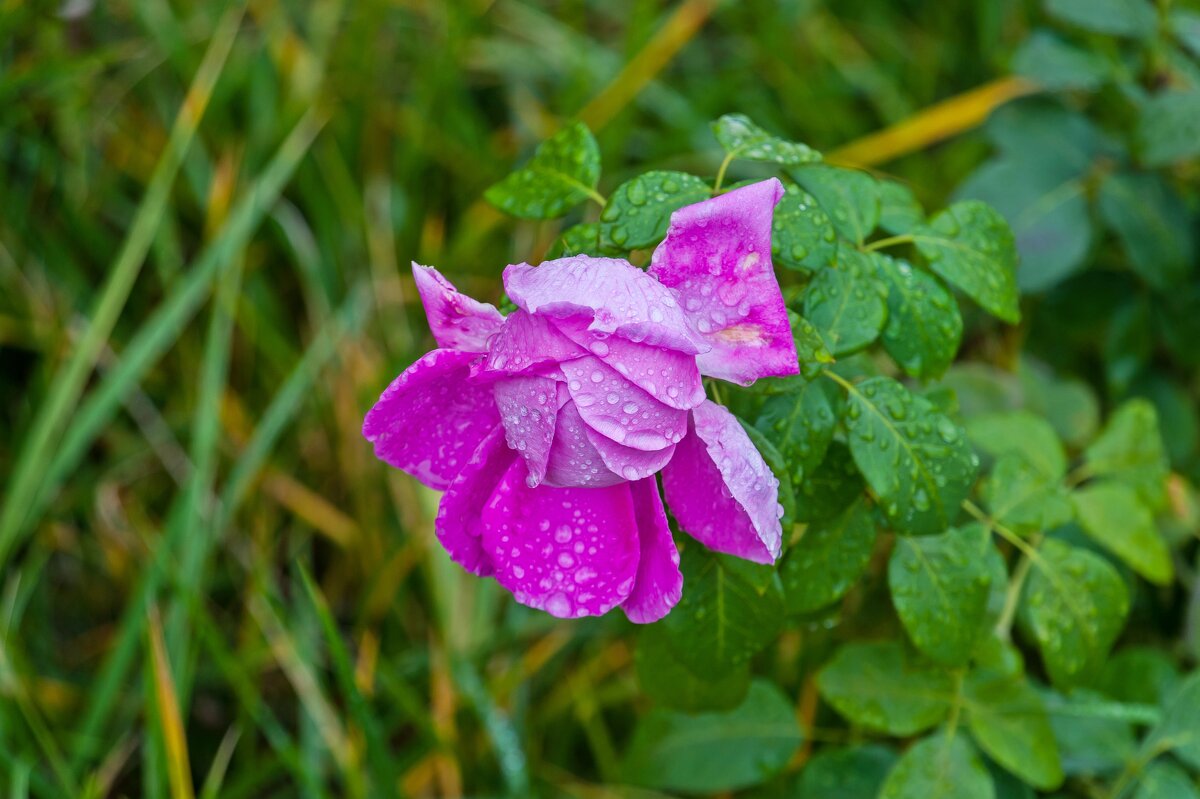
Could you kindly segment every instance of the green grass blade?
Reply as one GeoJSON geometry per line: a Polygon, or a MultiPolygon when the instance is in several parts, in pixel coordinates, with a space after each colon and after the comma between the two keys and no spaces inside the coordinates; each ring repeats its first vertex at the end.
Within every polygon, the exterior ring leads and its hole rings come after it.
{"type": "Polygon", "coordinates": [[[42,402],[17,461],[0,517],[0,567],[4,564],[27,524],[28,515],[51,457],[54,444],[75,408],[86,383],[122,311],[167,207],[171,188],[190,146],[239,29],[243,9],[240,4],[225,14],[218,26],[173,126],[170,136],[126,238],[93,311],[89,325],[67,363],[51,384],[49,396],[42,402]]]}

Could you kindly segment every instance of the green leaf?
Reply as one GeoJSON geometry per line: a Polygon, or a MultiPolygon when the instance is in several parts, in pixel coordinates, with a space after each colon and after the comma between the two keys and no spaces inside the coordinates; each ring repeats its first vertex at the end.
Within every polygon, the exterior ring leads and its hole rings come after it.
{"type": "Polygon", "coordinates": [[[625,251],[600,243],[600,225],[596,223],[581,223],[567,228],[546,254],[545,259],[550,260],[580,254],[613,257],[625,255],[625,251]]]}
{"type": "Polygon", "coordinates": [[[847,446],[835,440],[830,446],[823,462],[797,487],[797,522],[811,522],[831,518],[844,510],[864,492],[863,480],[847,446]]]}
{"type": "Polygon", "coordinates": [[[1170,90],[1149,98],[1142,105],[1135,136],[1142,160],[1146,166],[1153,167],[1167,166],[1180,160],[1193,157],[1200,153],[1200,89],[1170,90]]]}
{"type": "Polygon", "coordinates": [[[1163,718],[1150,732],[1143,744],[1143,752],[1157,754],[1170,751],[1194,769],[1200,769],[1200,724],[1196,724],[1200,716],[1200,671],[1195,671],[1184,679],[1164,705],[1163,718]]]}
{"type": "Polygon", "coordinates": [[[966,431],[973,444],[993,458],[1000,458],[1009,454],[1017,454],[1047,478],[1054,480],[1062,478],[1066,474],[1067,458],[1065,450],[1054,428],[1042,417],[1024,410],[987,413],[970,418],[966,423],[966,431]]]}
{"type": "Polygon", "coordinates": [[[1158,425],[1157,414],[1152,404],[1144,399],[1132,399],[1120,406],[1112,415],[1100,435],[1085,451],[1085,466],[1089,476],[1110,477],[1133,488],[1152,509],[1160,507],[1165,497],[1165,483],[1169,469],[1158,425]]]}
{"type": "Polygon", "coordinates": [[[989,672],[975,672],[968,676],[964,684],[968,724],[975,741],[992,758],[1009,771],[1040,790],[1054,790],[1062,784],[1064,777],[1054,733],[1041,698],[1023,676],[999,675],[989,672]]]}
{"type": "Polygon", "coordinates": [[[839,267],[823,269],[809,284],[804,295],[804,316],[812,323],[835,356],[845,356],[869,346],[880,334],[887,319],[886,289],[876,280],[869,261],[859,253],[847,251],[840,256],[842,263],[839,267]]]}
{"type": "Polygon", "coordinates": [[[954,360],[962,338],[962,320],[958,305],[950,291],[935,277],[904,262],[875,252],[871,257],[887,289],[887,321],[882,333],[883,347],[905,372],[915,377],[928,379],[940,377],[954,360]]]}
{"type": "Polygon", "coordinates": [[[795,799],[875,799],[887,775],[898,759],[893,751],[877,744],[866,744],[858,746],[825,750],[815,755],[804,767],[796,784],[795,799]]]}
{"type": "Polygon", "coordinates": [[[1180,679],[1179,671],[1172,660],[1165,652],[1146,646],[1124,647],[1107,660],[1099,685],[1106,694],[1122,702],[1152,705],[1163,705],[1179,685],[1180,679]]]}
{"type": "Polygon", "coordinates": [[[772,440],[785,460],[789,470],[776,476],[782,479],[788,478],[798,484],[823,461],[839,417],[842,397],[830,381],[813,381],[804,384],[792,392],[771,397],[764,405],[756,424],[757,429],[772,440]]]}
{"type": "Polygon", "coordinates": [[[955,198],[980,200],[994,207],[1010,224],[1020,259],[1017,282],[1020,289],[1037,292],[1052,288],[1072,274],[1083,264],[1093,238],[1093,226],[1084,183],[1079,170],[1064,162],[1051,160],[1046,153],[1013,155],[1005,155],[982,164],[958,189],[955,198]]]}
{"type": "Polygon", "coordinates": [[[997,462],[983,488],[984,501],[993,518],[1010,530],[1025,535],[1052,530],[1068,523],[1075,517],[1070,495],[1059,481],[1046,476],[1044,472],[1033,467],[1022,454],[1013,452],[1004,455],[997,462]]]}
{"type": "Polygon", "coordinates": [[[637,639],[635,663],[639,683],[646,694],[669,708],[686,712],[718,711],[731,709],[742,703],[750,686],[750,672],[748,663],[718,676],[707,674],[697,676],[676,658],[664,635],[656,624],[642,629],[637,639]]]}
{"type": "Polygon", "coordinates": [[[820,696],[840,714],[852,722],[873,730],[895,736],[910,736],[936,725],[945,718],[954,699],[954,680],[949,672],[933,665],[916,662],[907,656],[901,644],[889,641],[876,642],[856,642],[843,645],[818,674],[817,683],[820,696]]]}
{"type": "Polygon", "coordinates": [[[1052,539],[1044,542],[1038,551],[1020,602],[1018,618],[1022,626],[1037,643],[1049,675],[1056,685],[1070,685],[1101,664],[1123,626],[1129,610],[1129,597],[1124,583],[1114,567],[1101,556],[1052,539]]]}
{"type": "Polygon", "coordinates": [[[1154,174],[1125,172],[1107,175],[1101,183],[1097,199],[1099,212],[1108,226],[1115,231],[1129,257],[1130,266],[1153,287],[1162,290],[1181,282],[1191,271],[1196,252],[1191,214],[1181,198],[1162,177],[1154,174]]]}
{"type": "Polygon", "coordinates": [[[602,245],[627,250],[646,248],[659,242],[665,237],[672,213],[682,207],[709,199],[712,191],[707,183],[694,175],[673,171],[651,171],[638,176],[620,185],[610,196],[601,215],[599,227],[602,245]]]}
{"type": "Polygon", "coordinates": [[[802,742],[802,735],[791,703],[775,686],[765,680],[755,680],[741,705],[727,712],[692,715],[658,709],[652,710],[641,718],[625,756],[624,777],[632,783],[659,789],[706,793],[734,790],[762,783],[784,768],[802,742]]]}
{"type": "Polygon", "coordinates": [[[990,313],[1003,320],[1015,324],[1021,319],[1015,275],[1017,256],[1012,230],[995,209],[980,201],[968,200],[956,203],[934,216],[928,225],[918,227],[912,234],[918,249],[928,260],[932,270],[953,285],[960,289],[990,313]]]}
{"type": "Polygon", "coordinates": [[[1121,706],[1103,699],[1099,695],[1077,688],[1068,697],[1052,692],[1045,692],[1045,704],[1060,752],[1063,771],[1069,776],[1078,775],[1092,776],[1116,773],[1135,757],[1137,745],[1132,724],[1128,718],[1122,716],[1121,706]]]}
{"type": "Polygon", "coordinates": [[[963,736],[944,734],[940,732],[929,736],[908,749],[890,773],[879,795],[879,799],[995,799],[995,789],[992,779],[972,746],[963,736]]]}
{"type": "Polygon", "coordinates": [[[793,482],[789,478],[788,461],[771,440],[762,432],[739,417],[739,421],[754,445],[758,450],[774,476],[779,480],[778,501],[785,511],[780,520],[785,537],[796,520],[797,505],[793,482]]]}
{"type": "Polygon", "coordinates": [[[791,325],[802,377],[807,380],[811,380],[818,376],[825,365],[833,363],[834,359],[816,327],[809,321],[790,311],[789,318],[791,325]]]}
{"type": "Polygon", "coordinates": [[[1137,791],[1132,799],[1200,799],[1200,790],[1186,771],[1177,765],[1168,761],[1159,761],[1149,765],[1139,779],[1137,791]]]}
{"type": "Polygon", "coordinates": [[[773,261],[787,268],[804,272],[818,271],[836,263],[838,251],[838,240],[832,220],[814,197],[794,184],[788,183],[785,187],[785,192],[774,211],[772,231],[772,251],[773,261]]]}
{"type": "Polygon", "coordinates": [[[869,563],[875,544],[877,532],[871,512],[864,501],[857,501],[835,518],[810,523],[798,542],[788,550],[779,567],[779,574],[784,590],[785,604],[789,613],[808,613],[828,605],[844,596],[862,575],[869,563]]]}
{"type": "Polygon", "coordinates": [[[951,525],[974,480],[977,461],[959,428],[948,418],[935,410],[928,401],[913,395],[899,383],[887,377],[874,377],[852,387],[844,419],[850,435],[850,447],[855,461],[867,482],[880,499],[887,517],[899,532],[910,534],[932,534],[941,532],[951,525]]]}
{"type": "Polygon", "coordinates": [[[1035,81],[1047,90],[1094,90],[1100,88],[1108,79],[1112,71],[1104,58],[1095,52],[1075,47],[1047,30],[1035,30],[1021,45],[1013,56],[1012,69],[1017,74],[1035,81]]]}
{"type": "MultiPolygon", "coordinates": [[[[980,547],[980,538],[962,529],[952,528],[942,534],[929,536],[898,537],[888,565],[888,584],[896,611],[913,644],[926,656],[938,663],[951,666],[964,664],[971,655],[986,613],[992,577],[985,559],[986,550],[980,547]]],[[[991,547],[990,541],[983,536],[984,547],[991,547]]]]}
{"type": "Polygon", "coordinates": [[[897,235],[908,232],[925,221],[924,210],[909,187],[899,181],[886,179],[879,181],[880,203],[880,212],[879,227],[890,234],[897,235]]]}
{"type": "Polygon", "coordinates": [[[799,185],[813,196],[830,217],[839,235],[857,244],[863,244],[879,223],[881,208],[880,183],[867,172],[821,164],[789,170],[789,174],[799,185]]]}
{"type": "Polygon", "coordinates": [[[600,174],[600,153],[594,137],[582,122],[573,122],[537,147],[531,160],[486,191],[484,197],[495,207],[513,216],[529,219],[547,219],[560,216],[594,195],[600,174]]]}
{"type": "Polygon", "coordinates": [[[681,559],[681,567],[687,588],[678,606],[661,622],[676,657],[696,674],[718,676],[740,667],[777,635],[782,623],[784,611],[781,587],[772,568],[728,556],[716,555],[697,545],[685,547],[681,559]]]}
{"type": "Polygon", "coordinates": [[[775,163],[787,166],[795,166],[820,161],[822,157],[820,153],[801,143],[791,141],[772,135],[742,114],[726,114],[712,124],[714,135],[724,151],[734,159],[775,163]]]}
{"type": "Polygon", "coordinates": [[[1182,45],[1194,56],[1200,56],[1200,13],[1187,9],[1175,7],[1170,9],[1169,18],[1173,32],[1182,45]]]}
{"type": "Polygon", "coordinates": [[[1076,490],[1072,498],[1082,528],[1093,538],[1148,580],[1159,585],[1169,585],[1173,578],[1174,570],[1168,549],[1154,522],[1153,515],[1131,487],[1111,481],[1101,481],[1076,490]]]}
{"type": "Polygon", "coordinates": [[[1153,33],[1157,23],[1153,5],[1142,0],[1045,0],[1046,11],[1057,19],[1090,31],[1117,36],[1144,37],[1153,33]]]}

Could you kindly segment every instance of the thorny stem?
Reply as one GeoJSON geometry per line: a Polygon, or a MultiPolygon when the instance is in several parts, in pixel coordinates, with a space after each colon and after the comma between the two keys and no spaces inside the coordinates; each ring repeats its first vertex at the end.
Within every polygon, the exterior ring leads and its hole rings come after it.
{"type": "Polygon", "coordinates": [[[865,245],[861,248],[863,252],[871,252],[892,246],[913,242],[915,237],[911,234],[901,234],[895,236],[884,238],[865,245]]]}

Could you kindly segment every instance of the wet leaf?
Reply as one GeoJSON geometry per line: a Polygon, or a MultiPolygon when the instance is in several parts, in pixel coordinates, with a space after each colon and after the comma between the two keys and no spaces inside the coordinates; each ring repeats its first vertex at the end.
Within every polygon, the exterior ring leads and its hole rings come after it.
{"type": "Polygon", "coordinates": [[[1174,570],[1168,549],[1154,522],[1153,514],[1132,488],[1117,482],[1101,481],[1076,490],[1072,498],[1080,524],[1089,535],[1148,580],[1159,585],[1168,585],[1173,578],[1174,570]]]}
{"type": "Polygon", "coordinates": [[[932,534],[941,532],[953,523],[975,477],[977,461],[959,427],[924,399],[913,395],[899,383],[887,377],[874,377],[852,387],[844,418],[850,437],[850,447],[855,461],[867,482],[879,498],[887,517],[899,532],[910,534],[932,534]]]}
{"type": "Polygon", "coordinates": [[[658,243],[665,237],[672,213],[679,208],[709,199],[712,193],[707,183],[694,175],[672,171],[651,171],[638,176],[620,185],[610,196],[600,217],[599,230],[601,243],[605,246],[627,250],[646,248],[658,243]]]}
{"type": "Polygon", "coordinates": [[[875,252],[872,257],[880,276],[887,287],[887,321],[882,334],[883,347],[907,374],[920,378],[936,378],[941,376],[953,361],[962,339],[962,320],[958,305],[950,291],[935,277],[902,261],[875,252]]]}
{"type": "Polygon", "coordinates": [[[869,564],[876,540],[876,529],[872,515],[865,502],[860,500],[834,518],[810,523],[797,543],[788,550],[779,567],[780,580],[783,584],[786,609],[791,613],[808,613],[828,605],[844,596],[858,580],[869,564]]]}
{"type": "Polygon", "coordinates": [[[1000,675],[985,671],[975,671],[964,682],[968,726],[980,748],[1003,767],[1039,790],[1054,790],[1062,784],[1064,776],[1057,744],[1042,699],[1022,675],[1000,675]]]}
{"type": "Polygon", "coordinates": [[[936,725],[947,715],[954,698],[954,681],[949,672],[936,666],[913,661],[898,642],[855,642],[844,645],[818,674],[818,687],[821,697],[843,716],[855,724],[894,736],[910,736],[936,725]]]}
{"type": "Polygon", "coordinates": [[[888,565],[888,582],[893,604],[911,641],[924,655],[941,664],[953,666],[964,664],[972,653],[986,613],[992,578],[985,555],[991,543],[987,534],[981,536],[968,529],[952,528],[939,535],[898,537],[888,565]]]}
{"type": "Polygon", "coordinates": [[[586,126],[575,121],[538,146],[532,159],[486,191],[485,198],[500,210],[517,217],[531,219],[547,219],[560,216],[589,198],[598,183],[600,172],[600,155],[596,141],[586,126]]]}
{"type": "Polygon", "coordinates": [[[1123,626],[1129,610],[1129,597],[1124,583],[1114,567],[1100,556],[1051,538],[1042,544],[1035,559],[1020,602],[1018,618],[1024,628],[1037,643],[1047,670],[1056,685],[1070,685],[1101,664],[1123,626]]]}
{"type": "Polygon", "coordinates": [[[782,770],[802,742],[802,735],[791,704],[776,686],[763,680],[754,680],[742,704],[733,709],[720,713],[687,714],[656,709],[641,717],[625,757],[623,776],[632,783],[660,789],[699,792],[728,791],[759,784],[782,770]]]}
{"type": "Polygon", "coordinates": [[[736,159],[776,163],[787,166],[794,166],[820,161],[822,157],[820,153],[803,144],[772,135],[742,114],[728,114],[719,118],[712,126],[715,137],[727,154],[736,159]]]}
{"type": "Polygon", "coordinates": [[[962,735],[950,736],[937,732],[909,748],[890,773],[879,795],[879,799],[995,799],[995,788],[992,780],[974,748],[962,735]]]}
{"type": "Polygon", "coordinates": [[[861,245],[879,224],[881,208],[880,186],[877,180],[867,172],[821,164],[789,170],[789,174],[798,184],[815,198],[831,219],[840,236],[861,245]]]}
{"type": "Polygon", "coordinates": [[[1012,230],[996,210],[979,201],[968,200],[956,203],[933,217],[927,226],[920,226],[912,233],[918,249],[928,260],[933,271],[968,295],[987,311],[1001,319],[1014,324],[1021,319],[1015,276],[1017,256],[1012,230]]]}

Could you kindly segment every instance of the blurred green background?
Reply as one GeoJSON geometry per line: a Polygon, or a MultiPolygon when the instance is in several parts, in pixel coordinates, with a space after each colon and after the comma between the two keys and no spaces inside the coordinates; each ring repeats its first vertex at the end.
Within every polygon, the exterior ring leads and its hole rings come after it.
{"type": "MultiPolygon", "coordinates": [[[[910,183],[928,207],[938,207],[991,149],[975,127],[993,100],[954,106],[948,121],[919,116],[929,106],[1005,77],[1015,49],[1040,17],[1035,4],[1000,0],[686,0],[680,4],[642,0],[412,0],[0,2],[0,559],[0,793],[15,796],[345,796],[636,795],[617,788],[619,755],[645,699],[639,695],[624,618],[562,623],[516,606],[491,583],[465,578],[434,543],[431,525],[437,497],[375,460],[359,432],[362,415],[392,377],[432,345],[407,269],[410,260],[437,265],[468,294],[497,301],[503,265],[542,257],[562,224],[513,222],[482,203],[481,193],[566,119],[584,119],[602,145],[605,192],[638,170],[669,167],[710,175],[722,160],[708,122],[730,111],[829,152],[896,124],[915,134],[896,153],[869,139],[850,154],[910,183]]],[[[790,632],[762,668],[787,673],[799,646],[790,632]]]]}

